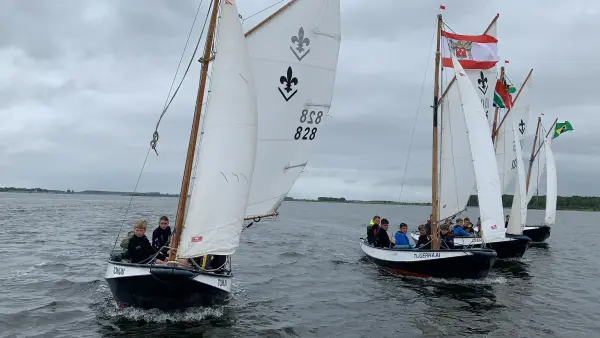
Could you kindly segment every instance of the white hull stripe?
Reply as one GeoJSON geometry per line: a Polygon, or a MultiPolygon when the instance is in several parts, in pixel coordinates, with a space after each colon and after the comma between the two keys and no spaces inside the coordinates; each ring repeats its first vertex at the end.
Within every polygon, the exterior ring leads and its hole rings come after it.
{"type": "MultiPolygon", "coordinates": [[[[108,263],[105,278],[109,279],[150,276],[151,275],[149,267],[131,266],[108,263]]],[[[232,276],[221,276],[213,275],[199,274],[192,280],[229,292],[231,292],[232,276]]]]}

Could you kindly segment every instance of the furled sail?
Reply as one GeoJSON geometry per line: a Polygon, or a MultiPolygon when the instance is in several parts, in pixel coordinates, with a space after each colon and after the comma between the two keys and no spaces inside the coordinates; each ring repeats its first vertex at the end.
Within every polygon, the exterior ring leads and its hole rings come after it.
{"type": "Polygon", "coordinates": [[[296,0],[289,3],[279,12],[248,32],[246,39],[249,49],[254,77],[257,85],[258,119],[258,134],[255,166],[249,198],[245,214],[248,219],[268,215],[276,211],[306,165],[315,144],[323,135],[332,99],[341,38],[340,0],[296,0]]]}
{"type": "Polygon", "coordinates": [[[178,256],[185,258],[196,257],[207,254],[226,255],[233,254],[238,246],[254,167],[257,135],[257,108],[255,88],[247,45],[239,18],[235,0],[222,1],[216,37],[218,35],[217,52],[213,67],[210,97],[206,109],[202,142],[197,160],[198,165],[178,250],[178,256]]]}

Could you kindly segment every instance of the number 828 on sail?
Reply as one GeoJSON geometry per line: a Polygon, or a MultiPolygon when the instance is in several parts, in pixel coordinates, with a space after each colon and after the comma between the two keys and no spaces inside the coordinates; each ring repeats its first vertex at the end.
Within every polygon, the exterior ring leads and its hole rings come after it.
{"type": "Polygon", "coordinates": [[[303,109],[300,116],[299,121],[301,125],[297,127],[294,136],[294,140],[314,140],[318,129],[316,126],[321,123],[324,114],[323,111],[310,111],[306,109],[303,109]],[[314,127],[305,125],[315,125],[314,127]]]}

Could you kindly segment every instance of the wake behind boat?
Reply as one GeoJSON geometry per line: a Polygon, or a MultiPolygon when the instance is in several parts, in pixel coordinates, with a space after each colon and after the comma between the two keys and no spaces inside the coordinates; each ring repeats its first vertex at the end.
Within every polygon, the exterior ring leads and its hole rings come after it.
{"type": "Polygon", "coordinates": [[[467,249],[438,250],[381,248],[375,247],[365,241],[361,241],[360,244],[362,250],[369,260],[381,267],[392,271],[401,275],[428,278],[478,279],[487,277],[497,258],[497,254],[491,249],[480,249],[475,248],[467,249]]]}

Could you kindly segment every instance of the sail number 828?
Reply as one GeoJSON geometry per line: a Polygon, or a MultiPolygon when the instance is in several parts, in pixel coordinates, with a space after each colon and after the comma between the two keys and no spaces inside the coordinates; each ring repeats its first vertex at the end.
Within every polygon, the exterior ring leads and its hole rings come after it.
{"type": "MultiPolygon", "coordinates": [[[[302,124],[320,124],[323,118],[323,111],[316,112],[305,109],[301,111],[300,122],[302,124]]],[[[294,135],[294,140],[313,140],[316,136],[317,131],[317,127],[312,128],[308,127],[298,126],[294,135]]]]}

